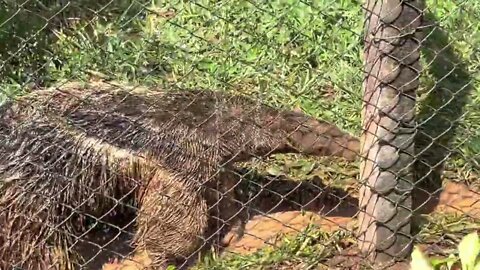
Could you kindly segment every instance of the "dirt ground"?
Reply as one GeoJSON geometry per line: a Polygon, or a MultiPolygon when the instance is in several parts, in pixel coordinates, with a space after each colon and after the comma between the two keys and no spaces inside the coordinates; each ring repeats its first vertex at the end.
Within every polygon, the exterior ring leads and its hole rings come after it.
{"type": "MultiPolygon", "coordinates": [[[[244,236],[240,239],[236,239],[231,234],[227,234],[223,240],[227,245],[226,252],[231,252],[243,254],[249,254],[268,245],[273,245],[279,240],[278,235],[290,234],[294,234],[304,229],[310,224],[314,224],[320,226],[322,230],[331,231],[341,228],[348,229],[353,227],[355,220],[351,217],[336,214],[330,210],[328,214],[320,214],[314,211],[307,211],[303,213],[300,211],[280,211],[269,215],[259,215],[252,218],[246,225],[244,236]]],[[[434,212],[452,213],[459,213],[468,215],[472,217],[480,217],[480,193],[462,184],[450,182],[445,185],[443,190],[438,197],[438,202],[433,209],[434,212]]],[[[145,253],[137,254],[130,260],[117,261],[109,263],[103,265],[103,270],[132,270],[143,269],[142,266],[148,266],[151,261],[145,253]]],[[[406,269],[404,265],[398,265],[390,269],[406,269]]],[[[101,264],[96,267],[91,269],[100,269],[101,264]]],[[[114,244],[111,246],[120,246],[114,244]]]]}

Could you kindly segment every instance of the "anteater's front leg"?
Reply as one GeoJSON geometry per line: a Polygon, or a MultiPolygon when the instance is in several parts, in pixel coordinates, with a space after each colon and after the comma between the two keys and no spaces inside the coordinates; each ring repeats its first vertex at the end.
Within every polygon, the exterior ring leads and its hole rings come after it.
{"type": "Polygon", "coordinates": [[[196,254],[206,244],[205,235],[208,225],[208,207],[199,189],[185,183],[195,183],[195,180],[189,179],[182,179],[174,174],[160,170],[149,182],[141,193],[139,200],[140,206],[136,224],[137,228],[134,243],[138,251],[147,251],[150,257],[154,261],[152,265],[153,269],[163,269],[169,264],[176,264],[179,266],[196,254]]]}

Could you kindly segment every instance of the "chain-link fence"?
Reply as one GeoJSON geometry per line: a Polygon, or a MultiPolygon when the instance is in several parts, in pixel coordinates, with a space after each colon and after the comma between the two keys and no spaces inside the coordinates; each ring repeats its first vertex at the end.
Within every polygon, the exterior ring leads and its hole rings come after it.
{"type": "Polygon", "coordinates": [[[391,269],[408,269],[413,245],[421,248],[425,254],[442,257],[457,256],[457,245],[464,235],[478,229],[479,199],[480,115],[478,73],[480,54],[475,44],[480,43],[480,4],[473,0],[451,1],[351,0],[199,1],[85,0],[3,0],[0,9],[0,138],[0,269],[391,269]]]}

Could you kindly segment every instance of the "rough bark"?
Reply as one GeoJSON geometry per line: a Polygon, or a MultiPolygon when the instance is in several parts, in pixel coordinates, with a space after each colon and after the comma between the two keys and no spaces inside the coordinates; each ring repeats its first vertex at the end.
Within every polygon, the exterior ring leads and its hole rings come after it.
{"type": "Polygon", "coordinates": [[[395,258],[407,256],[411,250],[410,222],[412,215],[412,203],[411,192],[413,188],[413,162],[415,126],[415,111],[416,91],[419,85],[421,32],[419,28],[422,22],[423,12],[421,0],[413,1],[391,0],[366,0],[365,74],[364,91],[364,105],[362,113],[363,125],[361,152],[363,158],[360,175],[363,184],[360,195],[359,234],[359,244],[362,251],[368,254],[370,259],[377,263],[385,263],[395,258]]]}

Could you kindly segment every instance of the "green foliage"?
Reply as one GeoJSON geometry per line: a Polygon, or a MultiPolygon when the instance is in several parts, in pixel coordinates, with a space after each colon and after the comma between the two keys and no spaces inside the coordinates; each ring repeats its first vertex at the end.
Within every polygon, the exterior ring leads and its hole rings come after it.
{"type": "Polygon", "coordinates": [[[419,92],[419,117],[420,129],[427,134],[427,145],[433,141],[437,144],[432,146],[426,155],[438,155],[429,162],[430,167],[449,157],[455,157],[449,161],[456,166],[478,167],[480,135],[480,109],[478,101],[480,92],[479,75],[480,55],[475,43],[480,41],[480,30],[477,17],[480,11],[480,4],[476,1],[466,1],[459,3],[452,1],[426,1],[430,11],[426,15],[428,22],[439,24],[443,28],[433,27],[426,31],[427,38],[424,43],[423,58],[424,74],[419,92]]]}
{"type": "Polygon", "coordinates": [[[478,258],[480,254],[480,240],[476,232],[466,235],[459,244],[458,248],[459,252],[459,257],[462,265],[462,269],[467,270],[476,270],[480,269],[480,261],[478,258]]]}
{"type": "Polygon", "coordinates": [[[450,270],[455,269],[452,267],[458,267],[454,264],[458,261],[460,261],[462,270],[480,270],[480,261],[479,257],[480,253],[480,240],[478,234],[475,232],[467,235],[462,239],[458,245],[458,256],[451,254],[448,258],[444,259],[430,259],[422,253],[418,247],[415,248],[412,254],[411,269],[414,270],[442,270],[440,269],[450,270]]]}
{"type": "Polygon", "coordinates": [[[414,270],[434,270],[433,267],[424,254],[416,247],[415,247],[412,253],[411,269],[414,270]]]}
{"type": "MultiPolygon", "coordinates": [[[[175,1],[166,3],[157,1],[119,1],[106,5],[109,1],[95,1],[83,0],[62,9],[59,1],[35,1],[31,5],[20,8],[16,1],[7,1],[8,6],[0,12],[1,31],[2,59],[9,59],[3,70],[3,84],[23,88],[33,83],[42,85],[61,80],[86,79],[93,74],[103,74],[106,78],[153,85],[204,88],[241,92],[257,96],[266,102],[281,107],[299,107],[309,114],[329,120],[352,132],[358,133],[360,129],[361,89],[362,85],[362,29],[364,20],[360,3],[353,0],[332,1],[328,0],[303,1],[297,0],[255,1],[175,1]],[[67,27],[56,27],[56,20],[62,22],[71,15],[84,19],[67,27]],[[6,55],[16,52],[22,45],[27,45],[11,59],[6,55]],[[19,39],[9,37],[14,28],[19,39]],[[39,31],[30,42],[24,41],[39,31]],[[101,10],[97,17],[92,10],[101,10]]],[[[440,97],[435,100],[430,100],[419,108],[440,107],[446,102],[452,105],[435,113],[437,117],[421,125],[426,130],[443,123],[435,134],[448,144],[451,140],[445,129],[467,136],[453,139],[464,155],[463,163],[477,160],[480,137],[478,100],[480,95],[477,74],[480,58],[474,44],[480,41],[480,30],[476,18],[480,8],[476,1],[470,0],[457,5],[454,1],[428,2],[432,16],[445,30],[450,46],[469,77],[457,77],[458,72],[442,80],[442,62],[430,60],[442,50],[434,51],[430,58],[425,51],[426,71],[420,92],[420,100],[425,99],[433,89],[447,89],[454,92],[464,88],[471,76],[471,100],[466,106],[456,104],[451,95],[429,95],[440,97]],[[444,119],[442,115],[449,116],[453,111],[461,123],[459,131],[452,130],[450,123],[458,119],[444,119]]],[[[450,54],[446,61],[452,61],[450,54]]],[[[432,112],[424,109],[426,115],[432,112]]],[[[436,43],[439,38],[431,38],[436,43]]]]}
{"type": "MultiPolygon", "coordinates": [[[[36,86],[46,86],[54,82],[69,80],[87,80],[92,76],[149,85],[215,89],[246,93],[275,106],[289,108],[297,107],[309,114],[334,122],[344,129],[358,134],[361,129],[360,113],[362,102],[361,92],[363,79],[363,16],[360,0],[281,0],[265,1],[215,0],[179,1],[84,0],[72,1],[68,7],[60,5],[61,0],[30,1],[22,6],[20,1],[9,0],[1,2],[0,15],[0,103],[10,96],[21,95],[36,86]],[[81,18],[76,22],[67,21],[69,17],[81,18]]],[[[480,150],[480,54],[477,47],[480,42],[480,2],[475,0],[456,1],[450,0],[441,1],[427,0],[428,18],[445,29],[427,34],[422,55],[425,71],[422,77],[418,109],[421,129],[428,132],[427,144],[434,140],[448,146],[448,152],[431,162],[431,166],[450,155],[454,156],[447,165],[470,170],[479,164],[480,150]]],[[[278,264],[289,256],[294,258],[299,250],[302,260],[314,253],[330,254],[309,241],[303,248],[298,241],[279,251],[263,251],[253,256],[208,262],[210,269],[236,269],[250,265],[278,264]]],[[[302,179],[323,173],[322,177],[343,184],[345,179],[334,174],[344,170],[341,164],[328,164],[332,171],[305,160],[292,163],[285,156],[264,170],[272,174],[287,174],[296,179],[302,179]]],[[[435,151],[445,151],[441,145],[435,151]]]]}
{"type": "Polygon", "coordinates": [[[58,78],[50,76],[45,68],[48,62],[55,61],[59,52],[51,48],[56,39],[54,34],[56,30],[72,25],[66,18],[75,18],[79,17],[86,21],[90,20],[95,17],[94,10],[104,6],[101,18],[118,17],[120,9],[124,14],[127,6],[127,0],[116,1],[115,5],[106,5],[110,0],[83,0],[67,3],[61,0],[49,0],[19,1],[5,0],[1,2],[0,15],[0,63],[2,63],[0,70],[0,81],[9,84],[13,81],[21,86],[27,83],[41,83],[45,80],[58,78]],[[85,6],[91,8],[86,10],[85,6]]]}
{"type": "Polygon", "coordinates": [[[311,226],[295,236],[287,236],[277,243],[275,248],[272,246],[268,246],[249,255],[228,254],[224,257],[219,258],[216,254],[212,253],[208,256],[205,256],[199,264],[193,268],[196,270],[251,269],[313,269],[320,264],[324,263],[343,247],[352,242],[353,235],[349,232],[341,230],[331,233],[326,233],[319,230],[313,226],[311,226]]]}
{"type": "Polygon", "coordinates": [[[315,1],[308,5],[300,1],[280,1],[251,3],[243,1],[180,1],[173,4],[164,4],[160,7],[154,5],[135,16],[127,14],[106,21],[97,19],[94,23],[78,23],[74,29],[57,29],[54,43],[48,47],[54,57],[46,65],[45,81],[86,79],[91,71],[100,72],[109,78],[147,84],[210,88],[238,91],[253,95],[257,95],[270,104],[286,107],[301,107],[307,112],[336,122],[353,131],[359,131],[361,69],[360,48],[362,20],[357,20],[361,14],[361,7],[352,1],[315,1]],[[165,16],[171,9],[174,17],[165,16]]]}

